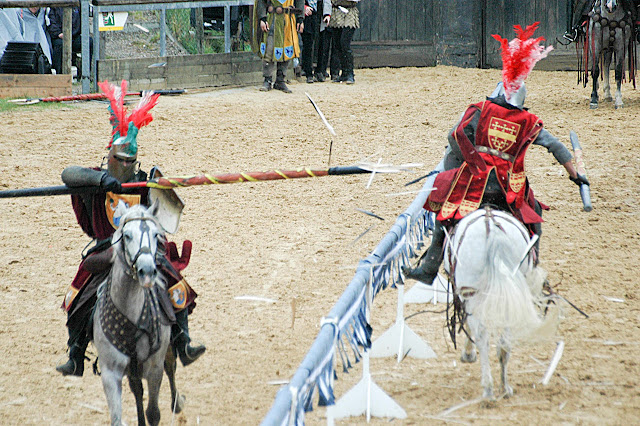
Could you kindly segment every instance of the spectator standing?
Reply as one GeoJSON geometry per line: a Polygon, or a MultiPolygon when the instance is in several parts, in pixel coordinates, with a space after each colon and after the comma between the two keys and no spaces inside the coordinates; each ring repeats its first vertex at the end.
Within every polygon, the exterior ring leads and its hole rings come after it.
{"type": "Polygon", "coordinates": [[[19,13],[20,9],[10,8],[0,8],[0,56],[1,58],[9,41],[24,41],[22,35],[20,28],[19,13]]]}
{"type": "Polygon", "coordinates": [[[332,9],[331,20],[329,25],[332,29],[332,54],[337,51],[340,62],[341,72],[339,76],[332,71],[332,81],[337,82],[344,82],[351,84],[355,84],[353,54],[351,47],[351,43],[355,30],[360,27],[359,18],[359,11],[357,7],[359,0],[332,0],[332,9]]]}
{"type": "MultiPolygon", "coordinates": [[[[47,28],[51,39],[52,55],[52,66],[56,71],[56,73],[61,74],[62,62],[63,39],[66,35],[63,34],[63,7],[56,7],[50,9],[48,17],[50,21],[47,28]]],[[[79,7],[72,8],[72,53],[81,53],[82,49],[81,30],[81,16],[79,7]]],[[[93,50],[91,37],[89,40],[90,50],[90,56],[93,50]]]]}
{"type": "Polygon", "coordinates": [[[31,7],[20,9],[19,14],[21,29],[24,41],[38,42],[50,65],[52,62],[51,48],[49,35],[46,31],[45,20],[45,8],[31,7]]]}
{"type": "Polygon", "coordinates": [[[291,93],[285,82],[286,71],[291,60],[300,56],[299,38],[298,33],[302,33],[304,29],[304,0],[255,0],[254,13],[254,21],[258,27],[254,29],[254,41],[253,45],[254,51],[263,59],[263,73],[264,81],[260,91],[268,91],[273,88],[287,93],[291,93]],[[273,74],[276,70],[276,80],[273,84],[273,74]]]}
{"type": "Polygon", "coordinates": [[[304,21],[304,30],[302,34],[302,68],[305,73],[307,83],[313,83],[314,81],[323,82],[325,81],[324,71],[326,70],[326,54],[323,59],[324,46],[327,42],[326,39],[327,33],[326,28],[330,21],[331,11],[332,8],[330,0],[305,0],[304,12],[305,16],[304,21]],[[314,74],[313,62],[314,48],[318,47],[317,62],[317,66],[314,74]],[[323,16],[320,20],[320,14],[323,16]]]}

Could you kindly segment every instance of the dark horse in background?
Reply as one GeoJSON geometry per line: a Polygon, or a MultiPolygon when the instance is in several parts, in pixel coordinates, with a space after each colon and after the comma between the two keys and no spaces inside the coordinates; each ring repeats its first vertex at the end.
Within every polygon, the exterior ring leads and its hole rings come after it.
{"type": "MultiPolygon", "coordinates": [[[[605,100],[609,101],[613,100],[610,89],[609,75],[612,59],[615,58],[615,78],[616,82],[615,103],[615,108],[622,108],[623,104],[621,92],[621,87],[624,71],[626,54],[628,49],[630,79],[635,83],[633,76],[635,72],[632,35],[634,26],[631,10],[627,10],[619,0],[595,0],[589,14],[589,19],[585,42],[589,52],[588,57],[591,62],[592,90],[590,108],[594,109],[598,107],[598,80],[601,64],[603,69],[603,87],[605,100]]],[[[585,74],[585,86],[588,81],[585,74]]]]}

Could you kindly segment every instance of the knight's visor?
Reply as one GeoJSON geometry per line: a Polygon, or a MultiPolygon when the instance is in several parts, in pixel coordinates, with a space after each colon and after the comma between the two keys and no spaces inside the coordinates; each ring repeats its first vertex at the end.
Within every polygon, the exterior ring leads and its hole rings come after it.
{"type": "Polygon", "coordinates": [[[115,154],[113,158],[117,160],[119,162],[125,165],[137,163],[137,158],[135,157],[126,157],[115,154]]]}

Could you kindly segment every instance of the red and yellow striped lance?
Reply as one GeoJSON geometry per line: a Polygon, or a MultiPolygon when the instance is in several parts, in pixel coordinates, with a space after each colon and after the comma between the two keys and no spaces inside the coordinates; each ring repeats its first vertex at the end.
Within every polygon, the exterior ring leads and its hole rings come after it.
{"type": "Polygon", "coordinates": [[[126,183],[122,185],[123,188],[146,187],[160,189],[169,189],[181,187],[249,182],[253,182],[314,177],[318,177],[330,175],[338,175],[372,173],[370,171],[357,166],[350,167],[337,167],[321,170],[314,170],[307,168],[302,168],[294,170],[274,170],[262,172],[247,172],[220,174],[214,175],[207,174],[190,176],[174,177],[160,177],[144,182],[140,182],[126,183]]]}
{"type": "MultiPolygon", "coordinates": [[[[144,187],[160,189],[171,189],[181,187],[252,182],[318,177],[333,175],[345,175],[375,173],[385,173],[407,171],[416,165],[405,165],[396,167],[388,165],[374,164],[376,165],[365,164],[361,165],[332,167],[327,169],[317,169],[301,168],[294,170],[274,170],[262,172],[249,172],[218,174],[209,174],[174,177],[161,177],[152,179],[148,181],[123,183],[123,189],[144,187]]],[[[0,191],[0,198],[7,198],[37,196],[65,195],[96,191],[97,187],[68,187],[64,185],[57,186],[0,191]]]]}

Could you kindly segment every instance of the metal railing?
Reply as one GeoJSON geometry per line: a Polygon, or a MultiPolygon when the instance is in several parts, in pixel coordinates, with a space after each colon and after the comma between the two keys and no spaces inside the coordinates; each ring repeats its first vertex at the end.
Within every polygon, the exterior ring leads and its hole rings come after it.
{"type": "Polygon", "coordinates": [[[83,60],[81,70],[82,93],[90,93],[92,89],[97,92],[97,61],[100,56],[99,25],[99,19],[93,19],[93,56],[90,55],[90,12],[93,7],[94,18],[103,12],[160,10],[160,56],[166,56],[166,10],[217,7],[224,7],[224,51],[228,54],[231,50],[231,17],[230,8],[236,6],[253,6],[254,0],[173,0],[169,1],[163,0],[0,0],[0,8],[39,7],[80,7],[81,11],[82,40],[81,53],[83,58],[92,57],[92,62],[83,60]],[[93,79],[93,87],[91,87],[91,79],[93,79]]]}
{"type": "MultiPolygon", "coordinates": [[[[228,54],[231,50],[231,18],[230,7],[235,6],[254,5],[254,0],[208,0],[202,1],[174,0],[170,2],[166,2],[159,0],[92,0],[94,17],[103,12],[134,11],[160,10],[160,56],[166,56],[166,10],[212,7],[224,7],[224,51],[228,54]]],[[[93,90],[97,91],[97,62],[100,55],[100,46],[99,37],[94,37],[92,67],[91,75],[93,79],[93,90]]],[[[85,28],[87,28],[86,40],[88,40],[88,9],[86,14],[87,26],[84,25],[85,14],[83,9],[83,57],[85,57],[84,43],[85,35],[85,28]]],[[[85,89],[85,78],[86,74],[83,60],[83,93],[87,93],[89,89],[88,80],[85,89]]],[[[99,19],[93,19],[93,34],[99,34],[99,19]]],[[[87,45],[86,57],[89,57],[87,45]]],[[[80,0],[84,3],[90,0],[80,0]]]]}

